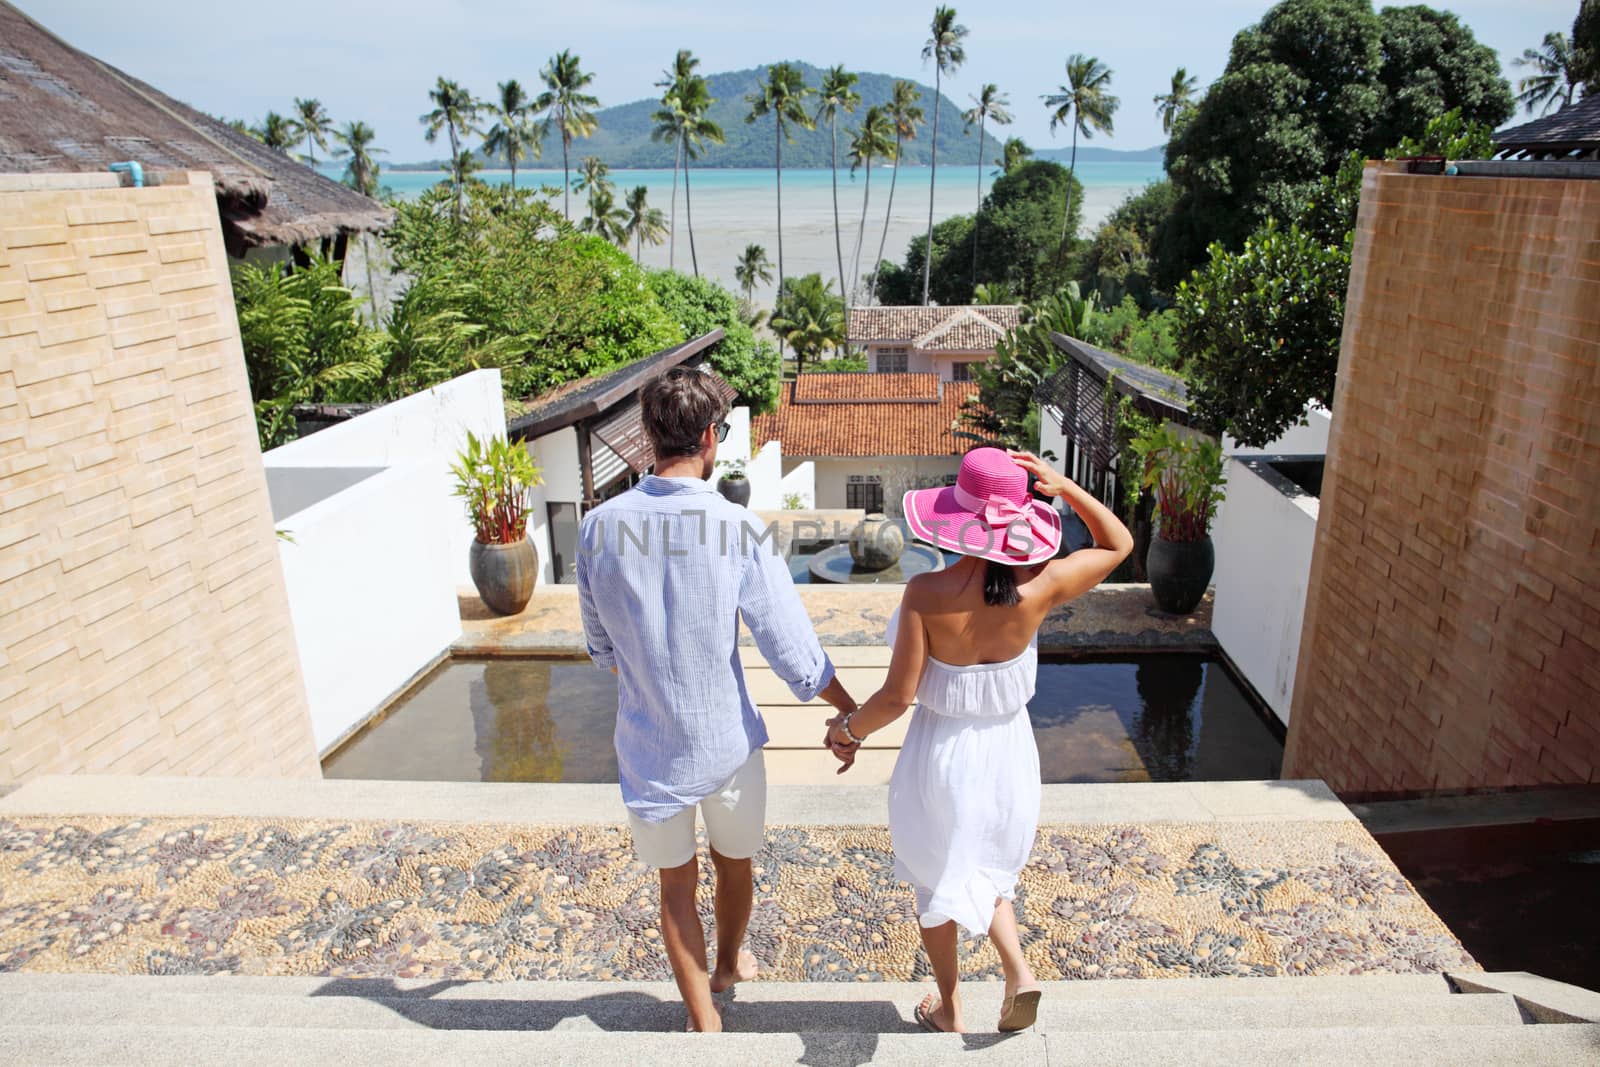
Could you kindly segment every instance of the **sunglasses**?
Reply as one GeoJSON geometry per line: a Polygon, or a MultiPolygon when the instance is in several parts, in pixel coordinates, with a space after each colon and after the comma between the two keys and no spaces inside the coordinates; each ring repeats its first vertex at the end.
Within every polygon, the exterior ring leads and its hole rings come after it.
{"type": "Polygon", "coordinates": [[[727,436],[731,428],[729,421],[722,421],[716,428],[716,438],[719,443],[725,442],[727,436]]]}

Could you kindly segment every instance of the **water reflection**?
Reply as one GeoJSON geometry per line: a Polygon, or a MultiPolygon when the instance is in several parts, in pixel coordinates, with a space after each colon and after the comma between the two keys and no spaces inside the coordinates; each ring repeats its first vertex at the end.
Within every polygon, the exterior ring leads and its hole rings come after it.
{"type": "MultiPolygon", "coordinates": [[[[531,782],[616,782],[614,742],[616,679],[585,661],[465,660],[444,663],[392,709],[388,717],[355,739],[323,766],[327,778],[531,782]]],[[[1045,782],[1091,782],[1262,779],[1278,776],[1283,750],[1222,666],[1198,656],[1163,654],[1041,664],[1037,692],[1029,707],[1045,782]]]]}

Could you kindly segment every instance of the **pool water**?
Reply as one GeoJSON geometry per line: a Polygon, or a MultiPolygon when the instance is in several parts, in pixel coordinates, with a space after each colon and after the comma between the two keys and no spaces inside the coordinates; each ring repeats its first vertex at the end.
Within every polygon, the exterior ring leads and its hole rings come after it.
{"type": "MultiPolygon", "coordinates": [[[[616,703],[616,678],[584,661],[456,659],[441,665],[395,703],[388,713],[324,762],[324,774],[331,778],[519,782],[616,782],[617,767],[612,738],[616,703]]],[[[1029,705],[1045,783],[1269,779],[1278,777],[1283,745],[1221,663],[1198,655],[1159,654],[1041,662],[1036,696],[1029,705]]]]}

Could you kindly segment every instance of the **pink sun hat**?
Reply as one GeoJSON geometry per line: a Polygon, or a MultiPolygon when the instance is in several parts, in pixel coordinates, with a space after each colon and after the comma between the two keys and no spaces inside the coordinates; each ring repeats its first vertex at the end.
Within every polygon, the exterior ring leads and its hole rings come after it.
{"type": "Polygon", "coordinates": [[[982,446],[964,454],[955,486],[907,491],[903,500],[905,520],[915,537],[944,549],[1009,565],[1026,566],[1054,557],[1062,541],[1061,519],[1053,507],[1031,498],[1028,473],[1003,450],[982,446]]]}

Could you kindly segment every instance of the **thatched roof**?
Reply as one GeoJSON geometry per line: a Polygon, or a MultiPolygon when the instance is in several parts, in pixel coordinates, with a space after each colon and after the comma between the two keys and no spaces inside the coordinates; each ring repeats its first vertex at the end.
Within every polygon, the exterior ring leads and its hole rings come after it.
{"type": "Polygon", "coordinates": [[[9,3],[0,0],[0,172],[104,172],[111,162],[139,161],[148,172],[204,170],[213,174],[228,247],[235,254],[254,246],[299,244],[386,227],[393,214],[377,202],[331,180],[62,41],[9,3]]]}
{"type": "Polygon", "coordinates": [[[1497,153],[1503,158],[1560,159],[1567,158],[1600,158],[1600,91],[1544,117],[1494,133],[1493,139],[1497,153]]]}

